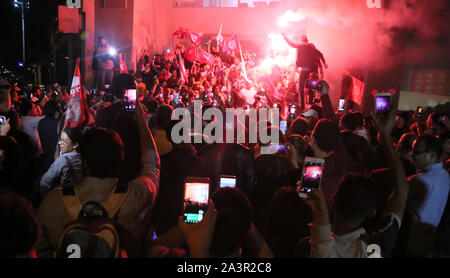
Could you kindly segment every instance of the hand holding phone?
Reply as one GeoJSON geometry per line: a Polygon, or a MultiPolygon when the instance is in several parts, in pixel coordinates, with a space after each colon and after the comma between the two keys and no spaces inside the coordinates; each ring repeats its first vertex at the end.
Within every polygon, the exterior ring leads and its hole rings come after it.
{"type": "Polygon", "coordinates": [[[320,158],[306,157],[304,162],[303,173],[301,181],[301,186],[299,190],[299,196],[302,198],[307,198],[307,193],[319,190],[321,186],[322,177],[325,164],[325,160],[320,158]]]}
{"type": "Polygon", "coordinates": [[[183,218],[185,223],[197,223],[201,221],[207,209],[208,205],[209,192],[210,182],[209,178],[192,177],[188,177],[185,182],[184,207],[183,218]]]}
{"type": "Polygon", "coordinates": [[[137,96],[136,89],[129,89],[125,91],[124,98],[124,107],[125,111],[133,113],[136,108],[136,100],[137,96]]]}
{"type": "Polygon", "coordinates": [[[391,93],[387,92],[383,92],[381,93],[377,93],[375,96],[375,117],[379,118],[380,119],[385,118],[391,108],[391,100],[392,96],[391,93]]]}
{"type": "Polygon", "coordinates": [[[209,251],[211,242],[213,237],[217,216],[217,212],[211,199],[208,203],[208,208],[204,218],[201,222],[193,224],[187,224],[180,218],[178,222],[178,226],[184,235],[187,245],[188,245],[191,257],[196,258],[204,258],[209,257],[209,251]]]}

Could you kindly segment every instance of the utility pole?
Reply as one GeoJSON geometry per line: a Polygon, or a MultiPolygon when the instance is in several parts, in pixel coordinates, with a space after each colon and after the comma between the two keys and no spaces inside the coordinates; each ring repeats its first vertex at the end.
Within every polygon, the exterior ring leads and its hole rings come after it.
{"type": "Polygon", "coordinates": [[[27,0],[14,0],[14,7],[18,8],[19,7],[21,8],[21,12],[22,28],[22,61],[24,67],[25,65],[26,60],[25,47],[25,9],[29,9],[30,7],[29,1],[27,0]]]}

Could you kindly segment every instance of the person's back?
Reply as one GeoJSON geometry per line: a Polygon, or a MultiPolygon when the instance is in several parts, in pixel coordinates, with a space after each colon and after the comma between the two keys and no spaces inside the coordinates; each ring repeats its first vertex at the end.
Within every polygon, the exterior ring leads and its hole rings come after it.
{"type": "Polygon", "coordinates": [[[38,131],[43,151],[44,157],[44,170],[45,172],[54,160],[54,157],[58,136],[57,130],[59,121],[58,118],[59,114],[57,102],[53,101],[48,101],[44,106],[44,111],[45,117],[39,121],[38,127],[38,131]]]}
{"type": "MultiPolygon", "coordinates": [[[[73,192],[80,202],[94,201],[104,206],[114,189],[119,183],[118,174],[123,163],[123,144],[118,133],[104,129],[97,128],[88,131],[84,134],[80,142],[80,153],[85,170],[85,178],[81,184],[75,187],[73,192]]],[[[146,231],[149,217],[157,194],[159,178],[159,158],[155,148],[153,140],[146,125],[142,111],[139,107],[134,115],[138,118],[140,131],[143,169],[140,176],[128,183],[128,189],[126,197],[115,215],[108,215],[128,230],[133,236],[136,242],[142,240],[146,231]]],[[[38,217],[43,227],[44,233],[37,250],[39,257],[51,256],[64,230],[64,225],[72,221],[81,209],[76,207],[68,211],[66,207],[64,190],[58,189],[49,192],[38,210],[38,217]]]]}
{"type": "Polygon", "coordinates": [[[138,126],[132,114],[124,111],[122,99],[123,98],[124,90],[135,87],[134,81],[131,75],[125,74],[121,74],[113,78],[113,88],[112,88],[115,100],[113,104],[97,112],[96,121],[95,123],[96,127],[101,127],[114,130],[120,135],[125,147],[125,152],[123,172],[120,177],[129,181],[137,177],[139,174],[142,168],[139,145],[140,146],[138,126]]]}

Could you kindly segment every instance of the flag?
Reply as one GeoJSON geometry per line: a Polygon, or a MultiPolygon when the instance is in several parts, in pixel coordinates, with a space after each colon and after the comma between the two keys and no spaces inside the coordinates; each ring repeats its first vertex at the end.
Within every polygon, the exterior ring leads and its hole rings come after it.
{"type": "Polygon", "coordinates": [[[188,61],[192,63],[197,60],[198,52],[198,51],[196,47],[191,47],[186,51],[184,56],[188,61]]]}
{"type": "Polygon", "coordinates": [[[190,32],[189,35],[191,42],[196,46],[200,44],[201,43],[201,39],[203,35],[203,33],[194,33],[190,32]]]}
{"type": "Polygon", "coordinates": [[[199,63],[213,64],[215,61],[215,57],[207,52],[203,50],[200,48],[198,48],[198,52],[197,61],[201,62],[199,63]]]}
{"type": "Polygon", "coordinates": [[[364,90],[365,86],[365,83],[352,76],[350,76],[352,79],[352,88],[349,95],[349,100],[350,100],[357,104],[361,106],[363,95],[364,90]]]}
{"type": "Polygon", "coordinates": [[[221,36],[222,28],[222,23],[220,26],[220,30],[218,35],[216,36],[216,40],[219,46],[220,44],[221,46],[221,42],[222,43],[224,39],[222,35],[221,36]]]}
{"type": "Polygon", "coordinates": [[[223,42],[222,50],[225,52],[228,51],[233,51],[238,50],[239,46],[239,41],[237,35],[238,34],[235,34],[223,42]]]}
{"type": "Polygon", "coordinates": [[[248,83],[252,83],[250,79],[248,78],[246,70],[245,63],[243,60],[241,63],[241,75],[248,83]]]}
{"type": "Polygon", "coordinates": [[[82,126],[93,124],[94,120],[89,110],[87,103],[86,96],[81,83],[80,62],[80,58],[78,58],[76,64],[72,83],[70,93],[70,98],[67,105],[66,111],[65,122],[64,126],[69,128],[78,127],[84,127],[82,126]]]}
{"type": "Polygon", "coordinates": [[[187,75],[185,67],[184,60],[180,54],[179,56],[179,60],[180,70],[181,80],[185,83],[189,82],[188,81],[187,75]]]}
{"type": "Polygon", "coordinates": [[[181,27],[179,27],[179,29],[172,34],[177,37],[179,40],[183,40],[185,36],[187,36],[189,32],[188,30],[181,27]]]}
{"type": "Polygon", "coordinates": [[[119,54],[120,66],[120,73],[125,73],[127,74],[128,72],[127,67],[122,58],[122,53],[119,54]]]}

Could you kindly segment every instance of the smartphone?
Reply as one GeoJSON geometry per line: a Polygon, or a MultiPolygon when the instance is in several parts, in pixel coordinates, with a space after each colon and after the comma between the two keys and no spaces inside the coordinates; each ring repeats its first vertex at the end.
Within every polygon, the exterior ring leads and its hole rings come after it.
{"type": "Polygon", "coordinates": [[[299,197],[303,198],[307,198],[307,193],[320,189],[323,171],[325,164],[325,160],[320,158],[306,157],[304,162],[303,173],[301,182],[301,186],[299,190],[299,197]]]}
{"type": "Polygon", "coordinates": [[[0,125],[6,124],[7,122],[7,120],[5,116],[0,116],[0,125]]]}
{"type": "Polygon", "coordinates": [[[294,114],[295,116],[296,112],[296,105],[291,105],[290,108],[290,114],[294,114]]]}
{"type": "Polygon", "coordinates": [[[220,178],[220,182],[219,187],[222,188],[227,188],[225,187],[231,188],[235,188],[236,186],[236,176],[221,175],[220,178]]]}
{"type": "Polygon", "coordinates": [[[377,117],[382,118],[389,112],[391,105],[391,93],[387,92],[383,92],[381,93],[377,93],[375,96],[375,114],[377,117]]]}
{"type": "Polygon", "coordinates": [[[124,105],[125,111],[130,112],[134,112],[134,111],[136,107],[136,89],[127,89],[126,91],[125,89],[124,100],[124,105]]]}
{"type": "Polygon", "coordinates": [[[188,177],[185,181],[184,204],[184,208],[183,217],[185,223],[197,223],[201,221],[203,217],[206,212],[208,206],[209,192],[210,182],[209,178],[193,177],[188,177]]]}
{"type": "Polygon", "coordinates": [[[318,90],[321,90],[322,88],[322,83],[321,85],[320,81],[308,80],[306,82],[306,88],[318,90]]]}
{"type": "Polygon", "coordinates": [[[280,121],[280,129],[283,134],[286,135],[287,127],[287,121],[280,121]]]}
{"type": "Polygon", "coordinates": [[[338,111],[344,111],[345,99],[341,99],[340,98],[339,103],[338,111]]]}
{"type": "Polygon", "coordinates": [[[109,89],[110,87],[110,85],[109,84],[105,84],[104,87],[105,89],[109,89]]]}

